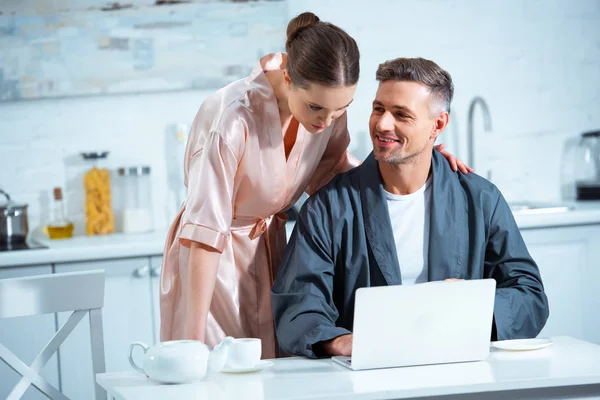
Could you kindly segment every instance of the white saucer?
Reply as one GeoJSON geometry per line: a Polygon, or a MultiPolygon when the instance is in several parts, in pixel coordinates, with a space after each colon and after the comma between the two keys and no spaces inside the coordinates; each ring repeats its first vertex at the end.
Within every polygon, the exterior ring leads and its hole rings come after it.
{"type": "Polygon", "coordinates": [[[226,366],[223,368],[222,372],[225,373],[244,373],[255,372],[263,370],[272,366],[273,362],[272,361],[260,360],[256,365],[252,367],[240,368],[233,368],[226,366]]]}
{"type": "Polygon", "coordinates": [[[508,351],[528,351],[542,349],[551,346],[554,342],[549,339],[516,339],[514,340],[509,340],[492,342],[491,346],[497,349],[508,351]]]}

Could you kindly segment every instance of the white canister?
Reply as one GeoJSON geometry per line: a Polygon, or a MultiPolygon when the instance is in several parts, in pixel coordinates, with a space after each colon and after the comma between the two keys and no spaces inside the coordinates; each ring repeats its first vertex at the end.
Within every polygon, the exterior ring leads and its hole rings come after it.
{"type": "Polygon", "coordinates": [[[147,232],[153,230],[153,218],[151,192],[151,170],[149,166],[132,166],[118,168],[118,183],[120,202],[118,209],[119,219],[121,231],[125,233],[136,233],[147,232]]]}

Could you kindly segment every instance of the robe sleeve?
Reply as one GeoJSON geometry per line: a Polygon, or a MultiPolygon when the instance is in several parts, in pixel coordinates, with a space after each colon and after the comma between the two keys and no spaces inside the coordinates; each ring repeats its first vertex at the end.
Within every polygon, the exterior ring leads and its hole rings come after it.
{"type": "Polygon", "coordinates": [[[185,246],[189,240],[202,243],[222,252],[228,239],[233,215],[233,193],[234,181],[238,165],[239,146],[232,146],[226,141],[226,137],[244,137],[243,124],[232,118],[230,122],[220,124],[221,128],[228,129],[226,133],[211,131],[201,134],[190,157],[186,162],[188,194],[184,211],[181,218],[181,227],[180,240],[185,246]]]}
{"type": "Polygon", "coordinates": [[[496,280],[496,290],[494,310],[494,323],[493,332],[497,335],[491,340],[504,340],[522,338],[533,338],[537,336],[544,326],[549,314],[548,300],[546,296],[538,267],[528,251],[508,204],[500,193],[499,198],[491,218],[488,244],[486,249],[485,264],[486,276],[490,276],[496,280]]]}
{"type": "Polygon", "coordinates": [[[351,332],[335,325],[339,315],[333,299],[333,291],[335,267],[334,257],[332,253],[333,241],[331,230],[326,221],[325,207],[316,205],[317,199],[313,197],[305,203],[299,215],[271,292],[276,331],[280,347],[286,353],[316,358],[313,345],[351,332]]]}
{"type": "Polygon", "coordinates": [[[359,165],[360,161],[347,151],[350,141],[347,125],[347,113],[345,113],[334,122],[332,129],[332,133],[324,153],[311,180],[306,188],[306,192],[310,195],[314,194],[316,191],[328,183],[336,175],[340,173],[345,172],[359,165]]]}

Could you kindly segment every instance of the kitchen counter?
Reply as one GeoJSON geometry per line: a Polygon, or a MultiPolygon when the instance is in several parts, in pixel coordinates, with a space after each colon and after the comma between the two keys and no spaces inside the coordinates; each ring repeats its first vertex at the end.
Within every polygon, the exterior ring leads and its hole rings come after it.
{"type": "Polygon", "coordinates": [[[549,213],[539,212],[535,210],[527,210],[523,212],[516,211],[513,213],[518,226],[521,230],[528,229],[535,229],[553,227],[573,226],[582,225],[600,224],[600,201],[585,201],[583,202],[564,202],[560,204],[572,207],[571,210],[564,212],[553,212],[549,213]]]}
{"type": "MultiPolygon", "coordinates": [[[[56,240],[51,240],[47,238],[34,237],[34,240],[48,247],[47,249],[39,249],[6,251],[0,252],[0,268],[9,267],[86,261],[130,258],[135,257],[162,256],[167,235],[167,229],[140,234],[127,234],[119,233],[103,236],[78,236],[70,239],[56,240]]],[[[289,238],[294,226],[294,221],[286,223],[286,230],[289,238]]]]}
{"type": "Polygon", "coordinates": [[[167,230],[138,234],[127,234],[119,233],[103,236],[79,236],[69,239],[56,240],[33,238],[38,242],[49,247],[46,249],[37,249],[0,252],[0,267],[48,264],[81,261],[112,259],[158,255],[163,253],[167,230]]]}
{"type": "MultiPolygon", "coordinates": [[[[87,237],[83,236],[63,240],[35,239],[50,248],[42,249],[11,251],[0,252],[0,267],[4,267],[72,262],[78,261],[99,260],[163,255],[164,245],[167,234],[166,229],[143,234],[125,234],[119,233],[106,236],[87,237]]],[[[554,213],[515,212],[515,219],[520,229],[532,229],[596,224],[600,224],[600,201],[582,202],[565,203],[573,207],[571,211],[554,213]]],[[[286,224],[286,230],[289,237],[295,223],[291,221],[286,224]]]]}

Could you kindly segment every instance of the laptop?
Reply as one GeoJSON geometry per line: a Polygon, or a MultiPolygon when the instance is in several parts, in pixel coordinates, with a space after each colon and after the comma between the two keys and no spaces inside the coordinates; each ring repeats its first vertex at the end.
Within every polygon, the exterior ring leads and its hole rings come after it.
{"type": "Polygon", "coordinates": [[[447,282],[438,281],[406,286],[401,285],[365,288],[359,288],[356,292],[353,331],[352,357],[332,357],[333,361],[349,369],[359,370],[476,361],[485,360],[489,354],[496,283],[494,279],[483,279],[447,282]]]}

